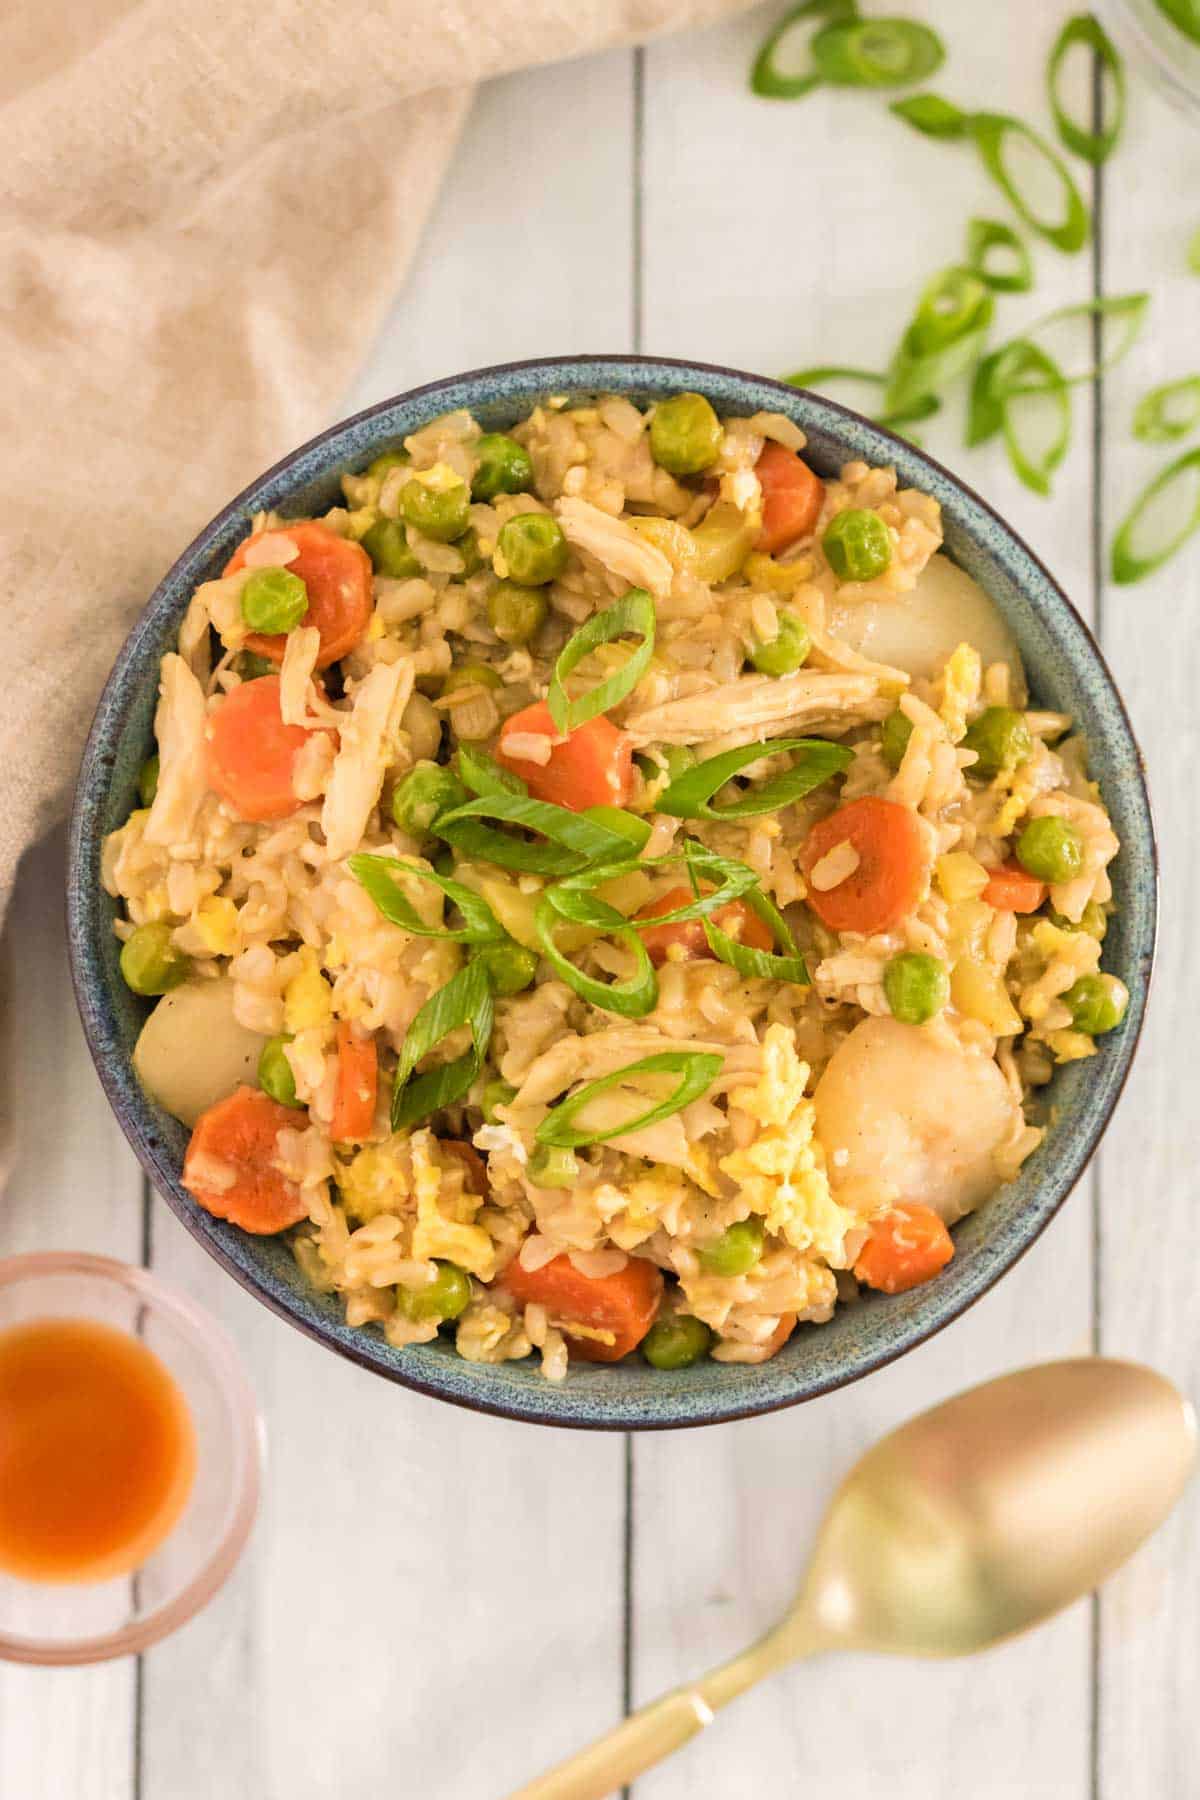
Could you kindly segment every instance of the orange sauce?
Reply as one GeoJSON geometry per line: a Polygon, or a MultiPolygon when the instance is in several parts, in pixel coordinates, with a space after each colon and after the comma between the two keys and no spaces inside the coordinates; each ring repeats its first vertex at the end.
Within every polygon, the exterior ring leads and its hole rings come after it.
{"type": "Polygon", "coordinates": [[[29,1580],[49,1582],[99,1582],[135,1569],[161,1543],[178,1519],[192,1487],[196,1462],[194,1427],[183,1395],[162,1362],[136,1336],[87,1319],[45,1318],[0,1331],[0,1570],[29,1580]]]}

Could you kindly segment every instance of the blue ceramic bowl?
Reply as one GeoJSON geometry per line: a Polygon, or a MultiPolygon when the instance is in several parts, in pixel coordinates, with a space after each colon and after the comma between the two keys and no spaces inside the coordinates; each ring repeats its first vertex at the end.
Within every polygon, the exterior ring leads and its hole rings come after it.
{"type": "Polygon", "coordinates": [[[651,358],[580,357],[501,366],[438,382],[373,407],[311,441],[262,476],[215,518],[184,552],[148,602],[104,690],[83,758],[71,831],[68,909],[72,969],[85,1032],[108,1097],[147,1174],[191,1232],[242,1285],[290,1323],[364,1366],[421,1392],[484,1411],[555,1425],[638,1430],[709,1423],[771,1411],[840,1387],[887,1363],[950,1323],[1016,1262],[1063,1203],[1095,1149],[1126,1078],[1142,1022],[1155,936],[1156,878],[1154,836],[1141,759],[1122,703],[1093,638],[1047,570],[990,508],[921,451],[830,401],[730,369],[651,358]],[[826,475],[851,458],[897,466],[902,482],[933,494],[942,505],[947,550],[988,592],[1016,634],[1037,700],[1080,721],[1123,848],[1114,870],[1118,910],[1106,941],[1106,962],[1132,993],[1127,1019],[1092,1059],[1063,1068],[1054,1078],[1054,1130],[1020,1176],[956,1229],[956,1259],[935,1282],[899,1297],[871,1297],[821,1327],[801,1327],[778,1357],[759,1368],[709,1362],[675,1373],[654,1372],[635,1358],[615,1367],[575,1366],[560,1388],[543,1381],[533,1360],[494,1367],[463,1362],[446,1342],[395,1350],[372,1331],[347,1328],[334,1301],[308,1290],[282,1242],[248,1236],[205,1213],[179,1183],[187,1131],[147,1100],[132,1071],[131,1054],[146,1008],[119,979],[113,903],[99,882],[101,843],[134,806],[137,772],[151,745],[159,658],[171,646],[192,589],[218,572],[259,508],[311,515],[338,502],[340,473],[362,468],[378,449],[447,410],[465,406],[489,429],[505,429],[549,395],[616,391],[643,403],[684,388],[703,391],[723,413],[781,410],[805,430],[813,464],[826,475]]]}

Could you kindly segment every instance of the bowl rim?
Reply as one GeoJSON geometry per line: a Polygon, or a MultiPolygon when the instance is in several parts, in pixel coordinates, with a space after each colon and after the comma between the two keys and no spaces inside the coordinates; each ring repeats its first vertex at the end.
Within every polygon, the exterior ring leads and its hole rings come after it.
{"type": "Polygon", "coordinates": [[[101,691],[82,755],[68,831],[67,895],[68,955],[72,983],[88,1047],[109,1103],[151,1184],[191,1234],[250,1295],[304,1334],[347,1360],[411,1390],[474,1412],[561,1428],[608,1431],[668,1430],[726,1423],[780,1411],[851,1385],[935,1337],[976,1303],[1023,1257],[1058,1213],[1087,1170],[1122,1096],[1141,1040],[1158,944],[1159,853],[1145,760],[1124,701],[1103,651],[1088,624],[1042,560],[989,502],[927,451],[824,395],[727,365],[638,353],[582,353],[500,362],[439,378],[372,403],[312,436],[254,478],[201,528],[166,571],[134,621],[101,691]],[[593,368],[624,372],[611,391],[637,387],[636,372],[660,371],[775,392],[794,403],[800,394],[833,433],[843,424],[866,430],[897,452],[895,461],[919,465],[959,494],[1030,567],[1080,638],[1134,751],[1134,779],[1152,884],[1141,956],[1141,1002],[1116,1048],[1118,1069],[1105,1111],[1070,1143],[1070,1151],[1041,1185],[1057,1188],[1053,1202],[1030,1214],[1014,1246],[989,1261],[967,1292],[944,1299],[931,1317],[904,1322],[887,1342],[861,1356],[848,1370],[806,1376],[795,1393],[757,1392],[749,1374],[745,1401],[716,1400],[701,1413],[661,1405],[652,1417],[620,1401],[559,1410],[551,1383],[531,1384],[519,1404],[481,1382],[478,1392],[462,1393],[400,1360],[383,1362],[362,1337],[342,1341],[273,1291],[257,1272],[242,1266],[204,1227],[163,1156],[154,1125],[132,1115],[116,1066],[130,1059],[109,1037],[91,992],[105,987],[83,902],[85,845],[108,769],[100,746],[127,685],[127,665],[140,630],[166,601],[175,573],[245,513],[253,496],[313,456],[396,409],[429,400],[429,418],[437,417],[437,397],[469,387],[541,375],[550,391],[596,392],[582,372],[593,368]]]}

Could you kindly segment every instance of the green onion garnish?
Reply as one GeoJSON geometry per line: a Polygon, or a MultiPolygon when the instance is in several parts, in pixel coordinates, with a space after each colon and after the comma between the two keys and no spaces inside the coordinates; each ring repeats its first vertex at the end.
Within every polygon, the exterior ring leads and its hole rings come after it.
{"type": "Polygon", "coordinates": [[[939,272],[926,285],[891,362],[884,406],[892,413],[907,410],[967,369],[978,354],[994,312],[994,297],[986,284],[971,268],[952,266],[939,272]]]}
{"type": "Polygon", "coordinates": [[[484,966],[471,961],[425,1002],[408,1027],[395,1077],[391,1114],[392,1131],[398,1131],[463,1098],[482,1068],[492,1030],[494,1011],[492,988],[484,966]],[[440,1042],[464,1025],[470,1025],[473,1048],[451,1061],[416,1077],[413,1073],[418,1063],[440,1042]]]}
{"type": "Polygon", "coordinates": [[[528,795],[527,785],[518,775],[504,768],[483,751],[464,742],[458,749],[457,761],[460,778],[468,790],[477,797],[500,793],[528,795]]]}
{"type": "Polygon", "coordinates": [[[1183,454],[1156,475],[1136,499],[1114,537],[1111,556],[1113,581],[1123,585],[1138,581],[1162,566],[1200,526],[1200,446],[1183,454]],[[1151,537],[1149,548],[1135,549],[1135,538],[1140,532],[1151,537]],[[1178,488],[1182,489],[1183,523],[1173,526],[1169,519],[1179,517],[1181,510],[1178,488]],[[1165,526],[1158,523],[1160,514],[1169,520],[1165,526]]]}
{"type": "Polygon", "coordinates": [[[803,797],[847,767],[853,756],[846,747],[819,739],[778,739],[747,745],[711,757],[689,769],[671,783],[656,803],[659,811],[677,817],[712,820],[743,819],[772,812],[803,797]],[[719,808],[710,804],[713,795],[740,771],[767,756],[789,753],[797,758],[790,769],[735,801],[719,808]]]}
{"type": "Polygon", "coordinates": [[[1187,36],[1195,42],[1200,44],[1200,0],[1155,0],[1158,9],[1187,36]]]}
{"type": "Polygon", "coordinates": [[[1070,439],[1072,414],[1069,390],[1058,367],[1048,355],[1032,344],[1021,346],[1020,377],[1022,385],[1006,393],[1001,389],[1001,427],[1010,462],[1021,481],[1035,492],[1048,497],[1051,476],[1064,458],[1070,439]]]}
{"type": "Polygon", "coordinates": [[[906,19],[891,17],[840,21],[825,26],[812,40],[811,53],[818,76],[835,85],[882,88],[903,86],[921,80],[934,73],[946,59],[942,40],[929,27],[906,19]]]}
{"type": "Polygon", "coordinates": [[[1200,229],[1197,230],[1188,241],[1186,256],[1187,268],[1193,273],[1200,274],[1200,229]]]}
{"type": "Polygon", "coordinates": [[[580,813],[520,794],[497,791],[481,796],[438,817],[432,829],[465,857],[487,861],[511,870],[551,875],[567,875],[589,864],[623,860],[629,853],[630,837],[580,813]],[[538,833],[547,841],[539,843],[516,838],[485,822],[490,820],[538,833]]]}
{"type": "Polygon", "coordinates": [[[683,862],[688,869],[698,899],[673,910],[639,920],[618,915],[621,925],[640,932],[662,925],[706,917],[756,888],[759,878],[753,870],[739,861],[723,857],[693,839],[685,839],[680,850],[648,861],[631,858],[623,862],[593,868],[555,883],[546,895],[564,919],[597,929],[606,929],[614,909],[593,897],[597,888],[632,872],[656,873],[683,862]],[[706,877],[717,883],[712,892],[699,895],[698,877],[706,877]]]}
{"type": "Polygon", "coordinates": [[[708,918],[704,920],[706,938],[714,955],[746,978],[759,977],[807,986],[810,980],[806,962],[798,952],[793,936],[782,915],[766,895],[757,890],[746,893],[746,902],[771,930],[783,953],[767,952],[742,944],[708,918]]]}
{"type": "Polygon", "coordinates": [[[537,1142],[548,1146],[575,1149],[599,1143],[649,1127],[680,1111],[707,1090],[723,1068],[724,1058],[716,1053],[681,1050],[659,1053],[635,1062],[591,1082],[553,1108],[542,1121],[534,1134],[537,1142]],[[635,1075],[680,1075],[678,1085],[665,1099],[627,1121],[601,1130],[579,1130],[571,1122],[591,1100],[633,1078],[635,1075]]]}
{"type": "Polygon", "coordinates": [[[1011,292],[1029,291],[1033,282],[1033,264],[1028,248],[1012,227],[1001,221],[978,217],[969,220],[967,231],[967,262],[972,271],[993,291],[1011,292]],[[1003,252],[1009,260],[997,267],[992,257],[995,251],[1003,252]]]}
{"type": "Polygon", "coordinates": [[[1038,368],[1025,357],[1026,349],[1033,348],[1052,358],[1062,368],[1059,377],[1064,385],[1072,386],[1091,381],[1112,368],[1126,354],[1140,333],[1150,302],[1150,294],[1139,292],[1073,304],[1055,310],[1030,325],[1020,336],[998,352],[992,385],[996,392],[1012,394],[1023,390],[1041,391],[1046,384],[1038,368]],[[1102,331],[1110,325],[1116,327],[1113,344],[1102,343],[1100,358],[1093,357],[1093,323],[1099,322],[1102,331]],[[1064,335],[1063,328],[1080,339],[1078,346],[1067,342],[1060,351],[1055,345],[1055,334],[1064,335]],[[1082,350],[1083,367],[1072,367],[1070,353],[1082,350]],[[1083,325],[1086,330],[1074,334],[1070,328],[1083,325]]]}
{"type": "Polygon", "coordinates": [[[926,136],[944,139],[959,139],[966,136],[970,127],[970,115],[952,103],[937,95],[931,93],[914,96],[892,104],[890,111],[926,136]]]}
{"type": "Polygon", "coordinates": [[[763,42],[752,66],[750,84],[752,91],[761,97],[780,99],[797,99],[821,84],[821,78],[810,62],[808,67],[788,73],[783,66],[786,59],[781,55],[781,47],[797,26],[806,20],[815,25],[820,21],[850,19],[856,15],[855,0],[802,0],[782,16],[763,42]]]}
{"type": "Polygon", "coordinates": [[[591,616],[569,639],[556,660],[547,699],[550,713],[557,730],[565,735],[589,720],[611,709],[631,693],[646,670],[653,654],[656,629],[655,605],[646,590],[634,588],[612,605],[591,616]],[[569,701],[564,685],[577,665],[596,648],[630,633],[639,634],[643,641],[620,670],[578,698],[569,701]]]}
{"type": "Polygon", "coordinates": [[[1052,49],[1047,68],[1047,83],[1051,107],[1060,138],[1069,149],[1094,164],[1102,164],[1115,146],[1123,129],[1125,110],[1125,74],[1122,59],[1097,18],[1091,12],[1074,16],[1065,24],[1052,49]],[[1111,116],[1101,130],[1093,131],[1070,118],[1060,94],[1060,78],[1063,63],[1074,45],[1083,45],[1099,59],[1100,68],[1111,78],[1111,107],[1104,108],[1111,116]]]}
{"type": "Polygon", "coordinates": [[[555,945],[553,933],[566,916],[555,903],[555,889],[549,889],[539,900],[535,915],[535,924],[543,952],[561,978],[584,1000],[597,1008],[627,1017],[641,1017],[651,1012],[657,1003],[658,985],[653,966],[640,938],[620,912],[592,896],[577,896],[588,901],[589,922],[596,929],[606,931],[632,951],[636,964],[634,975],[624,982],[608,983],[583,973],[555,945]]]}
{"type": "Polygon", "coordinates": [[[506,934],[486,902],[475,892],[454,880],[435,871],[392,857],[361,853],[348,858],[347,867],[386,919],[414,935],[466,944],[481,944],[502,939],[506,934]],[[400,890],[397,879],[404,877],[417,878],[438,887],[459,911],[465,923],[459,930],[428,926],[400,890]]]}
{"type": "MultiPolygon", "coordinates": [[[[797,388],[822,390],[842,382],[867,384],[881,390],[887,387],[888,378],[886,374],[850,367],[831,365],[821,365],[794,372],[783,377],[786,384],[797,388]]],[[[905,410],[879,413],[877,421],[880,425],[896,427],[929,418],[940,410],[941,402],[935,395],[927,394],[917,399],[905,410]]]]}
{"type": "Polygon", "coordinates": [[[1155,387],[1140,400],[1134,412],[1132,429],[1135,437],[1149,443],[1174,441],[1188,434],[1200,424],[1200,375],[1192,375],[1155,387]]]}

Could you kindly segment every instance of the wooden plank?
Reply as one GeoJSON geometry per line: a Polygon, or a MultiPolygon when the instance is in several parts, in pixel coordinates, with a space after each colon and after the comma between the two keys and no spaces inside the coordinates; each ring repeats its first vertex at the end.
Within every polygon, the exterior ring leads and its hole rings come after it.
{"type": "MultiPolygon", "coordinates": [[[[141,1250],[141,1174],[107,1106],[82,1037],[66,968],[62,921],[65,851],[61,834],[29,854],[22,868],[0,952],[0,1010],[5,1022],[5,1056],[0,1072],[12,1160],[11,1173],[0,1197],[0,1256],[50,1249],[79,1249],[137,1261],[141,1250]]],[[[0,1664],[0,1794],[26,1800],[133,1800],[135,1663],[128,1660],[89,1669],[44,1671],[0,1664]]]]}
{"type": "MultiPolygon", "coordinates": [[[[272,1447],[264,1515],[241,1573],[198,1622],[146,1659],[144,1800],[209,1800],[217,1791],[307,1800],[389,1786],[396,1792],[491,1800],[620,1712],[622,1669],[623,1446],[619,1438],[540,1431],[473,1416],[374,1381],[290,1332],[237,1290],[157,1205],[153,1263],[220,1314],[234,1332],[260,1391],[272,1447]],[[180,1757],[180,1722],[186,1718],[188,1751],[180,1757]]],[[[481,95],[414,275],[346,409],[443,373],[537,352],[624,345],[629,321],[631,58],[619,55],[503,81],[481,95]],[[547,155],[548,144],[587,145],[587,156],[547,155]]]]}
{"type": "MultiPolygon", "coordinates": [[[[883,367],[925,278],[962,255],[964,219],[1005,210],[969,152],[925,141],[889,117],[879,97],[819,92],[793,107],[757,102],[746,92],[746,67],[772,13],[762,12],[693,38],[656,46],[646,55],[644,208],[645,347],[774,372],[823,362],[883,367]]],[[[1057,1222],[1007,1280],[948,1332],[866,1383],[793,1413],[710,1432],[644,1438],[635,1445],[635,1700],[640,1701],[732,1652],[766,1626],[791,1596],[825,1501],[842,1473],[874,1437],[947,1394],[1024,1361],[1087,1351],[1090,1328],[1090,1193],[1082,1186],[1057,1222]]],[[[805,1665],[745,1699],[707,1733],[704,1745],[636,1784],[638,1799],[669,1800],[694,1792],[746,1793],[749,1770],[771,1771],[772,1788],[865,1793],[883,1785],[896,1800],[928,1800],[970,1792],[975,1800],[1071,1800],[1089,1789],[1089,1619],[1082,1606],[1036,1637],[969,1665],[928,1668],[855,1659],[805,1665]]],[[[1050,506],[1020,487],[998,453],[963,454],[960,400],[924,430],[930,447],[1008,515],[1088,611],[1091,485],[1085,409],[1050,506]]],[[[978,10],[952,35],[950,72],[935,87],[969,105],[996,101],[1038,118],[1050,20],[1015,33],[1002,9],[978,10]]],[[[1050,306],[1090,296],[1089,261],[1039,250],[1037,293],[998,306],[997,342],[1050,306]]],[[[947,30],[944,7],[909,7],[947,30]]]]}
{"type": "MultiPolygon", "coordinates": [[[[1200,546],[1193,542],[1174,562],[1136,587],[1105,587],[1101,635],[1146,755],[1164,861],[1158,964],[1146,1031],[1125,1099],[1109,1133],[1101,1173],[1100,1341],[1104,1352],[1144,1360],[1163,1370],[1194,1398],[1200,1390],[1200,1271],[1191,1252],[1200,1125],[1195,1101],[1195,994],[1200,965],[1189,905],[1200,884],[1193,773],[1196,752],[1195,697],[1200,676],[1200,546]]],[[[1104,1593],[1100,1617],[1098,1796],[1153,1795],[1175,1800],[1194,1794],[1200,1762],[1200,1717],[1193,1701],[1200,1675],[1196,1569],[1200,1564],[1200,1495],[1194,1487],[1171,1522],[1104,1593]]],[[[1183,263],[1183,238],[1196,221],[1162,173],[1177,164],[1183,122],[1147,86],[1133,93],[1134,179],[1126,151],[1106,175],[1104,254],[1106,291],[1146,287],[1154,296],[1146,334],[1106,382],[1103,502],[1106,546],[1138,489],[1186,445],[1139,446],[1129,432],[1133,406],[1148,388],[1196,370],[1197,283],[1183,263]]]]}

